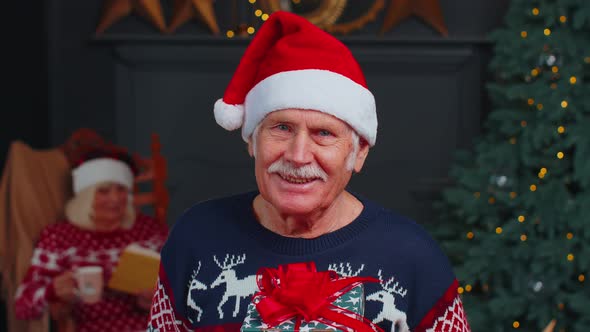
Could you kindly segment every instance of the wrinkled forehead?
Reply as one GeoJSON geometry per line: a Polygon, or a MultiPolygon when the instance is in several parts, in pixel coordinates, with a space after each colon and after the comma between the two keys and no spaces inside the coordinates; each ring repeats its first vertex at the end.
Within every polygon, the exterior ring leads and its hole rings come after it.
{"type": "Polygon", "coordinates": [[[291,122],[304,123],[309,126],[326,126],[335,127],[344,130],[353,131],[352,127],[344,121],[330,114],[318,110],[304,109],[283,109],[271,112],[265,116],[261,123],[270,122],[291,122]]]}

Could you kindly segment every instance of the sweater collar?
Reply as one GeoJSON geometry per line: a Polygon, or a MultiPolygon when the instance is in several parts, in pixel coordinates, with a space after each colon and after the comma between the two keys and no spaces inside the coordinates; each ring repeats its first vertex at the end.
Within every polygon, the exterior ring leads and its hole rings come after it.
{"type": "Polygon", "coordinates": [[[256,218],[253,207],[253,200],[259,194],[258,190],[243,194],[239,203],[241,207],[235,211],[247,211],[246,219],[244,216],[236,217],[244,231],[258,244],[265,249],[270,250],[278,254],[290,256],[296,256],[316,254],[343,244],[355,238],[373,222],[376,217],[378,210],[378,206],[359,195],[351,192],[363,205],[363,210],[357,218],[347,225],[333,232],[322,235],[313,239],[309,239],[286,237],[275,233],[267,229],[260,224],[256,218]]]}

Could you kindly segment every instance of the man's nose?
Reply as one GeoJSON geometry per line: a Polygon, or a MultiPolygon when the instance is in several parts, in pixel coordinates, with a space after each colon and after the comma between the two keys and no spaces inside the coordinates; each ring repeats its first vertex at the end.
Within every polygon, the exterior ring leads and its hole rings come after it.
{"type": "Polygon", "coordinates": [[[285,159],[290,162],[297,166],[304,165],[309,163],[313,161],[312,147],[311,140],[306,133],[302,132],[298,132],[289,143],[289,145],[285,153],[285,159]]]}

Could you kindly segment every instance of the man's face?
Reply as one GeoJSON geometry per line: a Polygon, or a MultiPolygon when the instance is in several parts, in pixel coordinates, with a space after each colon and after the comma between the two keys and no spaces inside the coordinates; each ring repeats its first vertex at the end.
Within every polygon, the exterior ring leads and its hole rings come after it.
{"type": "MultiPolygon", "coordinates": [[[[329,207],[346,186],[350,179],[352,170],[346,168],[347,158],[353,149],[352,130],[346,123],[330,115],[316,111],[292,109],[271,112],[260,125],[256,142],[256,151],[252,151],[253,145],[249,144],[249,152],[256,156],[255,170],[258,187],[264,199],[269,202],[282,214],[309,214],[329,207]]],[[[362,144],[354,163],[354,170],[358,172],[362,167],[368,151],[368,145],[362,144]]]]}

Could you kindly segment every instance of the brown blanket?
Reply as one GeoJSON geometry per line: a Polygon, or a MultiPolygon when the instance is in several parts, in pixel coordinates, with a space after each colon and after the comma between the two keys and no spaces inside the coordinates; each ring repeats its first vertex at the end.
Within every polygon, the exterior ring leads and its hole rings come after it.
{"type": "Polygon", "coordinates": [[[16,141],[11,144],[0,184],[0,267],[2,271],[2,294],[7,304],[8,332],[25,332],[30,331],[41,332],[49,330],[48,315],[37,321],[23,321],[15,319],[13,303],[16,290],[28,268],[34,247],[41,230],[46,226],[59,220],[63,220],[63,209],[67,200],[71,197],[71,188],[70,167],[63,151],[59,149],[43,150],[35,150],[22,142],[16,141]]]}

